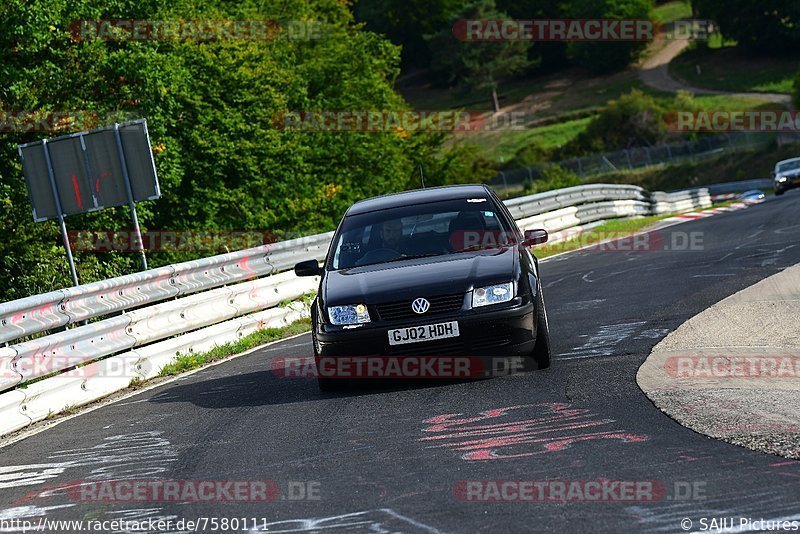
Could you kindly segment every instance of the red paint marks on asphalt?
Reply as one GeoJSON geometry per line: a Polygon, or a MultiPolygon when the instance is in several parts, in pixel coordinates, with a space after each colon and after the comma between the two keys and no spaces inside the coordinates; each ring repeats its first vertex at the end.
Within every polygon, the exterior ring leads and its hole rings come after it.
{"type": "Polygon", "coordinates": [[[800,465],[800,463],[796,460],[791,460],[789,461],[779,462],[770,464],[769,463],[770,467],[775,467],[789,465],[796,465],[794,466],[800,465]]]}
{"type": "Polygon", "coordinates": [[[77,181],[77,178],[74,174],[71,178],[74,191],[79,210],[83,211],[83,205],[79,185],[77,181]]]}
{"type": "Polygon", "coordinates": [[[599,417],[585,409],[577,409],[563,403],[545,403],[514,406],[484,411],[474,417],[464,417],[460,414],[445,414],[424,420],[429,426],[422,431],[434,434],[423,437],[420,441],[437,442],[431,447],[442,447],[461,452],[463,460],[487,460],[522,457],[562,451],[579,442],[612,439],[630,443],[649,440],[648,436],[615,429],[606,430],[607,426],[617,422],[612,419],[599,417]],[[526,414],[530,417],[516,418],[517,414],[526,414]],[[502,418],[514,418],[510,421],[503,421],[502,418]]]}

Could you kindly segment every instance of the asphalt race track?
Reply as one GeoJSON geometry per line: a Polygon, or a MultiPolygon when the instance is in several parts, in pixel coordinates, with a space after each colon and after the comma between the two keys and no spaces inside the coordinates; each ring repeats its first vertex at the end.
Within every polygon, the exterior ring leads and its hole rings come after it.
{"type": "Polygon", "coordinates": [[[544,292],[549,311],[555,358],[551,370],[477,381],[421,384],[320,394],[313,379],[280,378],[272,374],[270,360],[280,356],[311,356],[310,336],[294,338],[90,412],[0,450],[0,519],[45,517],[49,519],[258,518],[256,531],[412,532],[665,531],[703,530],[713,517],[725,521],[800,519],[800,463],[749,451],[693,433],[659,412],[637,387],[634,375],[654,344],[687,319],[729,295],[800,261],[800,191],[746,209],[678,225],[658,232],[659,250],[629,252],[589,250],[560,256],[542,264],[544,292]],[[85,482],[120,478],[195,481],[274,480],[282,494],[272,502],[106,502],[80,499],[63,487],[85,482]],[[574,499],[570,502],[491,502],[467,500],[464,489],[469,482],[496,481],[638,481],[662,488],[654,500],[574,499]],[[695,251],[673,246],[694,232],[695,251]],[[309,491],[315,499],[298,499],[309,491]]]}

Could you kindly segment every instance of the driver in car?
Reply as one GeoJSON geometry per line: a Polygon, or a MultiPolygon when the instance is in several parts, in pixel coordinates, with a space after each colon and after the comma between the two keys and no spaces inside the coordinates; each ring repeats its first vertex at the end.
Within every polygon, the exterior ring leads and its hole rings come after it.
{"type": "Polygon", "coordinates": [[[399,253],[402,253],[401,246],[401,241],[403,233],[403,225],[401,220],[396,219],[382,222],[381,232],[382,248],[390,249],[399,253]]]}

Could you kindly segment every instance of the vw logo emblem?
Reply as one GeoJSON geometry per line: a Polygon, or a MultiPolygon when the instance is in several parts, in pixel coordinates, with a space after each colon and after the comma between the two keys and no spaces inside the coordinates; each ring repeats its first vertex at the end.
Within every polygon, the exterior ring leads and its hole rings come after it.
{"type": "Polygon", "coordinates": [[[430,304],[428,300],[424,298],[416,298],[412,303],[412,309],[415,313],[419,314],[423,314],[427,312],[430,308],[430,304]]]}

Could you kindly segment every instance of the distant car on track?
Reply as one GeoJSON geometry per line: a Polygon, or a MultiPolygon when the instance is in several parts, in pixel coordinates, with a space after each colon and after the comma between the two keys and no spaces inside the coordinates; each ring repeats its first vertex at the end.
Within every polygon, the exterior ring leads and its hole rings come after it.
{"type": "Polygon", "coordinates": [[[761,200],[765,198],[765,194],[763,191],[757,189],[749,190],[737,196],[738,200],[749,201],[756,201],[761,200]]]}
{"type": "Polygon", "coordinates": [[[781,161],[776,164],[773,174],[773,186],[775,195],[781,195],[789,189],[800,187],[800,157],[781,161]]]}
{"type": "MultiPolygon", "coordinates": [[[[323,266],[312,260],[295,265],[297,276],[321,276],[317,297],[312,306],[312,335],[315,360],[320,370],[320,360],[359,356],[395,357],[418,356],[521,356],[539,370],[550,366],[549,327],[537,262],[529,247],[548,241],[545,229],[522,233],[504,205],[488,187],[478,185],[422,189],[365,200],[351,206],[340,223],[323,266]]],[[[336,388],[343,381],[317,374],[321,390],[336,388]]]]}

